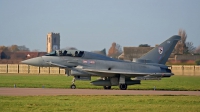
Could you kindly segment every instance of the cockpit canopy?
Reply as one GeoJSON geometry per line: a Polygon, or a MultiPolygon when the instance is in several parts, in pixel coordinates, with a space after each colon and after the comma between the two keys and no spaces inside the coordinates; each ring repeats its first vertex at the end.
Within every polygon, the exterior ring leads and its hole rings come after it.
{"type": "Polygon", "coordinates": [[[93,59],[102,60],[117,61],[121,61],[113,58],[108,57],[104,55],[99,54],[85,51],[75,50],[57,50],[55,51],[54,51],[45,55],[46,56],[65,56],[74,57],[78,57],[84,59],[93,59]]]}
{"type": "Polygon", "coordinates": [[[84,51],[74,50],[55,50],[57,51],[52,51],[52,52],[45,55],[46,56],[65,56],[78,57],[82,57],[84,55],[84,51]]]}

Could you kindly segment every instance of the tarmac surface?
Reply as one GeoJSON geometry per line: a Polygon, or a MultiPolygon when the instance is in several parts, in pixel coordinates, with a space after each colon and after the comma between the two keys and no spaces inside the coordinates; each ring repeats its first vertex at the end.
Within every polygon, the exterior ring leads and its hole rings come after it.
{"type": "Polygon", "coordinates": [[[107,90],[89,89],[58,89],[40,88],[0,88],[0,96],[49,96],[66,95],[191,95],[200,96],[200,91],[162,91],[154,90],[156,91],[150,90],[107,90]]]}

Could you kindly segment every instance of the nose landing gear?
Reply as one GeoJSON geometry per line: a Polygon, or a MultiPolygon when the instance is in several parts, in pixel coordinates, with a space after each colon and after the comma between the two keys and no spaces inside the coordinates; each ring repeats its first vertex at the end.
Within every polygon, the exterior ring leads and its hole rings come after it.
{"type": "Polygon", "coordinates": [[[72,89],[76,89],[75,80],[75,78],[73,78],[72,83],[73,84],[69,87],[72,89]]]}

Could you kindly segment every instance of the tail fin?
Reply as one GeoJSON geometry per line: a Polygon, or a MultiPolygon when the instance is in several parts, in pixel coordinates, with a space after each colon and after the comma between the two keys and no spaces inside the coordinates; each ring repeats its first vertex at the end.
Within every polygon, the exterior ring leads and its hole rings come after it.
{"type": "Polygon", "coordinates": [[[171,37],[162,43],[158,46],[153,49],[145,54],[141,57],[138,59],[147,60],[151,60],[153,63],[164,64],[166,63],[168,59],[176,44],[181,38],[180,36],[176,35],[175,35],[171,37]]]}

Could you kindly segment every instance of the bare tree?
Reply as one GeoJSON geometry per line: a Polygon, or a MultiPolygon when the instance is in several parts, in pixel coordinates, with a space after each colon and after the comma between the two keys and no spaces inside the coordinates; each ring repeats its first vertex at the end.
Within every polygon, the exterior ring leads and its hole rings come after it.
{"type": "Polygon", "coordinates": [[[175,47],[175,51],[174,49],[175,54],[184,54],[185,52],[186,50],[187,52],[186,47],[186,43],[187,35],[185,31],[186,30],[179,29],[178,35],[181,36],[181,40],[179,41],[178,42],[175,47]]]}
{"type": "Polygon", "coordinates": [[[123,51],[122,52],[122,48],[121,45],[117,44],[114,42],[113,42],[111,47],[110,48],[108,52],[108,56],[115,58],[116,58],[120,55],[121,55],[123,51]]]}
{"type": "Polygon", "coordinates": [[[14,52],[19,51],[18,46],[17,45],[13,45],[9,47],[8,48],[10,52],[14,52]]]}
{"type": "Polygon", "coordinates": [[[200,55],[200,46],[199,46],[195,49],[195,53],[199,53],[200,55]]]}
{"type": "Polygon", "coordinates": [[[120,53],[124,52],[123,51],[121,45],[117,44],[116,43],[116,47],[115,47],[117,52],[120,53]]]}
{"type": "Polygon", "coordinates": [[[186,49],[185,53],[190,53],[191,54],[195,52],[195,47],[194,47],[192,42],[186,42],[186,49]]]}
{"type": "Polygon", "coordinates": [[[0,50],[5,51],[9,51],[8,47],[4,46],[0,46],[0,50]]]}
{"type": "Polygon", "coordinates": [[[18,46],[19,51],[29,51],[31,50],[24,45],[21,46],[18,46]]]}

